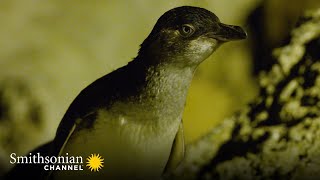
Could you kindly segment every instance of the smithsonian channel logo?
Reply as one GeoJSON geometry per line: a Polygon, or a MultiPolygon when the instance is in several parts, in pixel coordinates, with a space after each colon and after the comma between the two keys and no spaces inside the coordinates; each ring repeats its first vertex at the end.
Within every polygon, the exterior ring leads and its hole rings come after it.
{"type": "MultiPolygon", "coordinates": [[[[16,153],[11,153],[10,158],[10,163],[13,164],[43,164],[43,166],[44,170],[49,171],[83,171],[85,166],[84,164],[83,157],[81,156],[71,156],[67,153],[63,156],[43,156],[39,153],[34,154],[30,153],[29,154],[28,156],[17,156],[16,153]]],[[[90,171],[97,172],[105,166],[103,166],[104,160],[99,154],[92,154],[86,158],[86,168],[90,170],[90,171]]]]}

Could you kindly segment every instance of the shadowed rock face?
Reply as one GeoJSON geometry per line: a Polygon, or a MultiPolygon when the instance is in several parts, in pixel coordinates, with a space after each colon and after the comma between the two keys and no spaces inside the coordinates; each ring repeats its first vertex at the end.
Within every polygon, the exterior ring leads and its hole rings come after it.
{"type": "Polygon", "coordinates": [[[260,75],[260,94],[253,103],[231,118],[224,121],[220,127],[213,129],[211,133],[189,147],[184,164],[177,170],[175,175],[176,179],[319,179],[320,149],[320,108],[319,104],[320,94],[320,56],[319,52],[320,44],[320,31],[319,27],[320,9],[306,15],[293,31],[290,44],[274,51],[277,61],[268,73],[264,72],[260,75]]]}
{"type": "Polygon", "coordinates": [[[289,43],[290,39],[290,33],[305,10],[314,9],[320,7],[320,1],[316,0],[295,1],[287,0],[280,1],[274,0],[269,0],[267,1],[262,1],[258,7],[249,15],[248,20],[249,27],[251,31],[250,35],[252,39],[251,49],[253,56],[253,73],[257,75],[262,71],[270,71],[273,65],[276,61],[272,56],[272,50],[279,47],[283,46],[289,43]]]}

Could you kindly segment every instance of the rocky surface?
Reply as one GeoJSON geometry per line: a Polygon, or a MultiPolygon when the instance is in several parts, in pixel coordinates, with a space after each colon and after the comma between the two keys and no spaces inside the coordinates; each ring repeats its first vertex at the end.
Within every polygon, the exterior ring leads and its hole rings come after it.
{"type": "Polygon", "coordinates": [[[231,118],[227,119],[219,126],[215,128],[208,134],[188,147],[185,160],[170,179],[320,179],[320,173],[320,79],[320,10],[306,13],[305,17],[301,19],[296,28],[292,31],[290,43],[286,46],[274,50],[274,56],[276,63],[269,72],[262,72],[259,77],[260,93],[256,100],[231,118]]]}

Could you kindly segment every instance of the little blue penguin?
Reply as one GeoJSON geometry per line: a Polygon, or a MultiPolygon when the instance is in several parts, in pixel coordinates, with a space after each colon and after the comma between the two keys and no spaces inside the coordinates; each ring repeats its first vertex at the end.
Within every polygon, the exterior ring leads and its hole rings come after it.
{"type": "Polygon", "coordinates": [[[90,178],[115,180],[130,179],[156,179],[175,169],[184,157],[184,145],[182,117],[188,90],[197,67],[206,59],[222,44],[229,41],[245,39],[248,35],[241,27],[223,24],[215,14],[203,8],[188,6],[182,6],[167,11],[159,18],[150,34],[141,45],[137,57],[126,65],[100,78],[82,90],[69,107],[58,127],[55,138],[51,144],[50,154],[55,156],[69,154],[69,155],[87,157],[91,154],[99,154],[104,160],[103,167],[97,172],[92,172],[88,170],[80,171],[53,171],[49,173],[50,179],[68,179],[76,177],[86,179],[90,178]]]}

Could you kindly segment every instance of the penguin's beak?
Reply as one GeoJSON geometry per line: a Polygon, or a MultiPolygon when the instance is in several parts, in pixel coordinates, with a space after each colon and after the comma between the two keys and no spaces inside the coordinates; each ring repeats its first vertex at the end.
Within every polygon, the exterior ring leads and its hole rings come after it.
{"type": "Polygon", "coordinates": [[[214,38],[223,42],[238,40],[246,39],[247,37],[247,33],[239,26],[229,25],[221,23],[218,23],[218,27],[213,36],[214,36],[214,38]]]}

